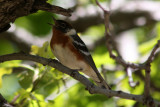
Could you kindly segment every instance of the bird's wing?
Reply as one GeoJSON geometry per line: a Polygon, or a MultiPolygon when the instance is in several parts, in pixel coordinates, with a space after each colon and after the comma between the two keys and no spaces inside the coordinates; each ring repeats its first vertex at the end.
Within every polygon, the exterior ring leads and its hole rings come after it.
{"type": "Polygon", "coordinates": [[[83,56],[86,61],[92,68],[95,72],[100,80],[102,81],[103,78],[101,76],[97,69],[92,57],[85,44],[80,38],[78,35],[71,35],[71,36],[73,40],[72,42],[75,47],[83,56]]]}

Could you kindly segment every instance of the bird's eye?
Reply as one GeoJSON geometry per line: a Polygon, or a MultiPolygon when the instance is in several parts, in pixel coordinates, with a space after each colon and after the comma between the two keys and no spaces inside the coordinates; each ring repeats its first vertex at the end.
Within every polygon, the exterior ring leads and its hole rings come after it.
{"type": "Polygon", "coordinates": [[[63,23],[61,23],[61,27],[65,28],[67,26],[63,23]]]}

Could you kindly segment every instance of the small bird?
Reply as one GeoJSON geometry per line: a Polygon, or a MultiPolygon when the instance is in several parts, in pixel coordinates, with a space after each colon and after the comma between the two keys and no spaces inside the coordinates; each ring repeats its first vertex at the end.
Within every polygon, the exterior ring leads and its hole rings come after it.
{"type": "Polygon", "coordinates": [[[106,89],[110,89],[109,85],[108,85],[98,71],[90,53],[89,52],[85,44],[80,38],[77,34],[75,29],[68,23],[66,21],[60,20],[56,20],[54,17],[53,19],[55,23],[53,26],[53,34],[50,42],[50,46],[53,53],[56,58],[65,66],[71,69],[75,69],[81,71],[95,81],[95,82],[98,86],[106,89]]]}

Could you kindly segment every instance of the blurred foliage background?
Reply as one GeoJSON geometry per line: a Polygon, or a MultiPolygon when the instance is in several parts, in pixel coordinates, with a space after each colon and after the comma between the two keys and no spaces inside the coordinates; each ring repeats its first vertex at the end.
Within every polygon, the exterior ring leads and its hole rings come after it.
{"type": "MultiPolygon", "coordinates": [[[[72,8],[74,11],[71,17],[68,18],[60,15],[53,14],[48,12],[40,11],[34,14],[27,16],[18,18],[8,31],[0,34],[0,55],[2,55],[22,51],[48,58],[54,58],[49,46],[49,42],[52,34],[51,26],[46,23],[54,23],[51,16],[68,21],[74,26],[81,37],[87,45],[100,72],[102,73],[114,90],[122,90],[129,93],[136,94],[143,94],[144,86],[144,71],[138,71],[131,69],[132,74],[132,78],[130,78],[122,66],[109,57],[107,49],[105,45],[103,15],[102,11],[97,7],[94,0],[48,0],[49,3],[60,6],[64,8],[72,8]]],[[[0,92],[10,103],[20,107],[92,107],[141,107],[145,106],[135,101],[118,98],[110,98],[100,95],[92,95],[87,91],[86,91],[84,86],[75,80],[53,68],[29,61],[21,61],[9,61],[0,64],[0,92]]],[[[112,9],[110,28],[116,42],[114,44],[117,48],[117,52],[127,61],[138,63],[143,63],[160,37],[160,11],[160,4],[159,0],[112,0],[113,1],[105,0],[100,0],[100,3],[106,8],[110,5],[111,11],[112,9]]],[[[160,68],[160,50],[158,50],[151,68],[151,94],[153,98],[160,100],[160,80],[159,82],[160,74],[159,70],[160,68]]]]}

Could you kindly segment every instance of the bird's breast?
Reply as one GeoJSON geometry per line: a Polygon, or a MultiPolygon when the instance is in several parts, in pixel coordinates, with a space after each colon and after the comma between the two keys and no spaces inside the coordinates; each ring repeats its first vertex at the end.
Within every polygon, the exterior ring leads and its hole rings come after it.
{"type": "Polygon", "coordinates": [[[81,60],[78,60],[76,54],[75,56],[75,52],[74,54],[68,47],[61,47],[63,46],[56,44],[58,45],[54,45],[52,51],[56,58],[64,65],[72,69],[81,69],[85,67],[86,65],[86,63],[81,60]]]}
{"type": "Polygon", "coordinates": [[[70,38],[62,32],[59,30],[55,28],[53,29],[53,33],[50,43],[51,47],[55,45],[56,44],[60,44],[64,47],[69,41],[70,38]]]}

